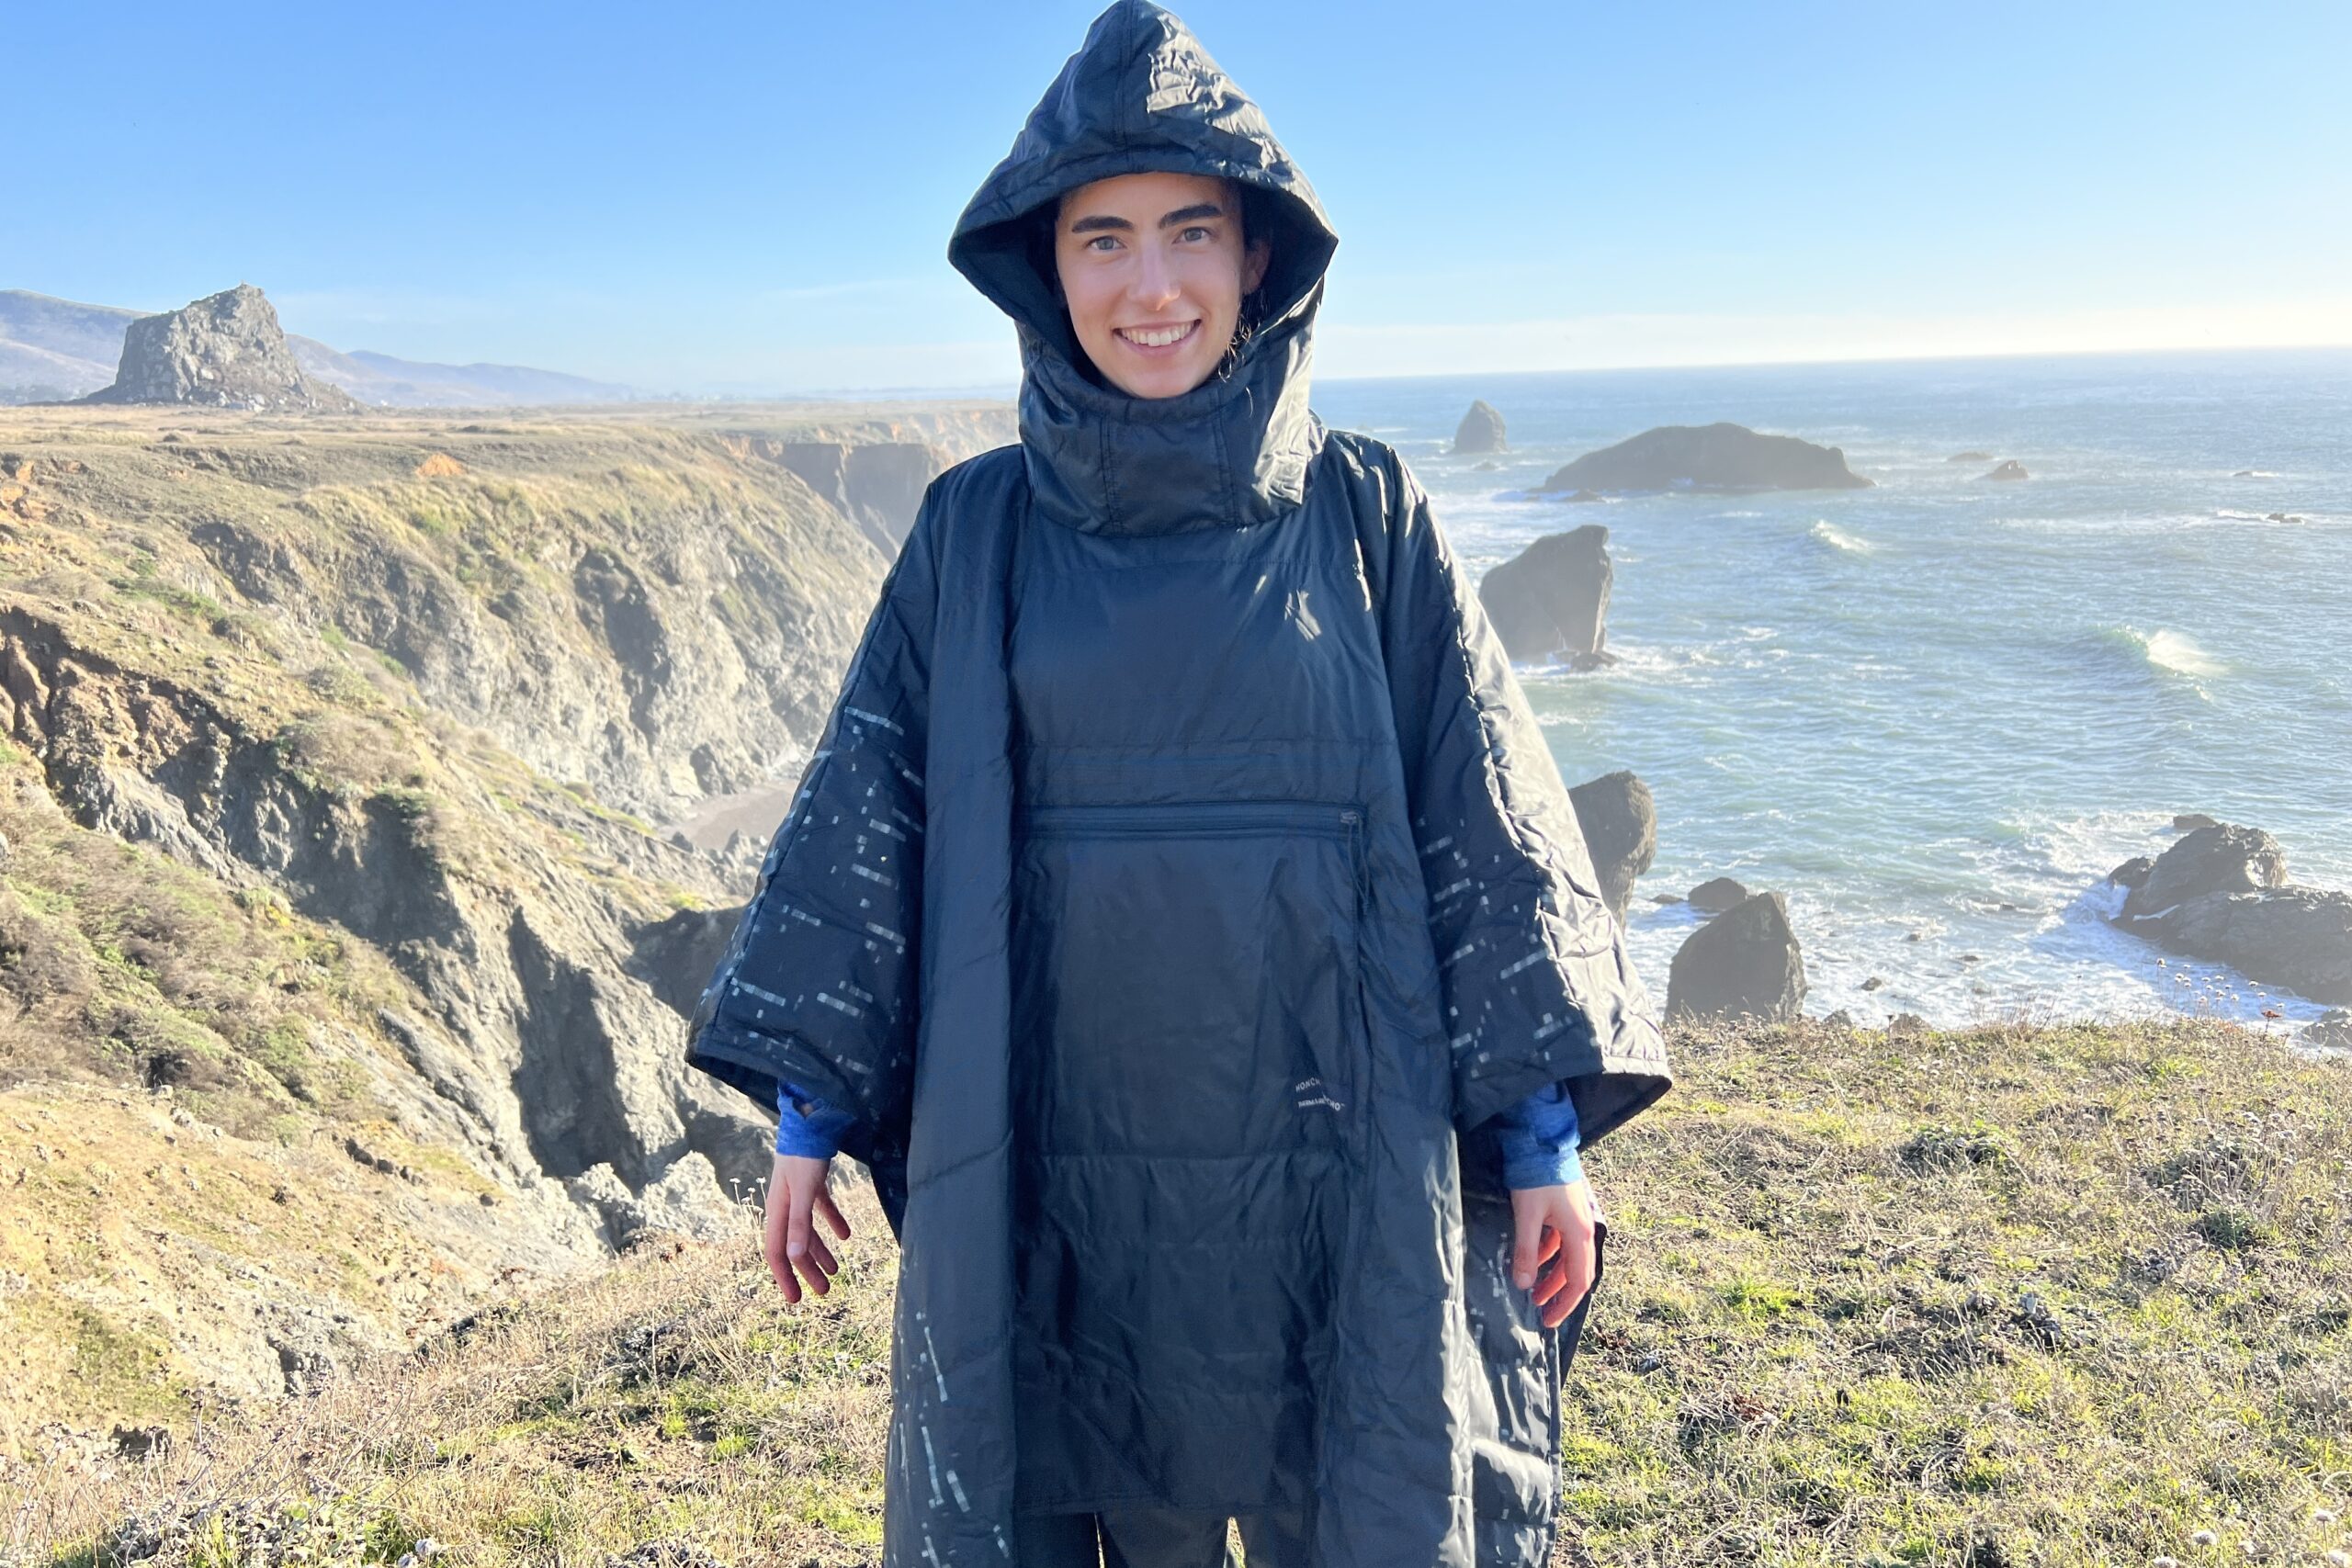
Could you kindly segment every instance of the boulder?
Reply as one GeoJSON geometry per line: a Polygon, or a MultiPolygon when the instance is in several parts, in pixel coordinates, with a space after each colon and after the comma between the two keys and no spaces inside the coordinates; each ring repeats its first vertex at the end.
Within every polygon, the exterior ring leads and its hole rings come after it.
{"type": "Polygon", "coordinates": [[[1736,880],[1728,877],[1715,877],[1690,890],[1688,900],[1693,907],[1709,915],[1722,914],[1749,897],[1748,890],[1736,880]]]}
{"type": "Polygon", "coordinates": [[[1982,476],[1983,479],[2001,481],[2013,481],[2025,480],[2030,477],[2028,470],[2018,460],[2010,459],[2002,462],[1993,469],[1982,476]]]}
{"type": "Polygon", "coordinates": [[[1613,578],[1606,525],[1588,525],[1565,533],[1542,536],[1516,557],[1487,570],[1478,586],[1482,607],[1514,660],[1562,659],[1579,670],[1611,661],[1605,654],[1605,617],[1613,578]]]}
{"type": "Polygon", "coordinates": [[[2193,831],[2177,841],[2157,858],[2143,882],[2132,889],[2117,918],[2127,924],[2153,919],[2172,907],[2209,893],[2236,893],[2282,887],[2288,881],[2284,853],[2273,837],[2258,829],[2217,823],[2193,831]]]}
{"type": "Polygon", "coordinates": [[[1708,425],[1657,427],[1606,448],[1587,454],[1555,472],[1539,489],[1543,493],[1584,489],[1600,491],[1698,490],[1796,490],[1871,488],[1874,481],[1850,472],[1840,448],[1821,446],[1792,436],[1763,434],[1727,421],[1708,425]]]}
{"type": "Polygon", "coordinates": [[[2171,825],[2175,831],[2187,832],[2220,825],[2217,819],[2203,813],[2183,813],[2174,816],[2171,825]]]}
{"type": "Polygon", "coordinates": [[[2352,1008],[2335,1007],[2324,1013],[2302,1031],[2299,1043],[2307,1046],[2352,1051],[2352,1008]]]}
{"type": "Polygon", "coordinates": [[[2135,890],[2144,886],[2155,864],[2154,858],[2143,855],[2134,857],[2114,867],[2108,875],[2109,885],[2135,890]]]}
{"type": "Polygon", "coordinates": [[[1945,460],[1951,463],[1975,462],[1987,462],[1993,460],[1993,455],[1987,452],[1971,450],[1952,455],[1945,460]]]}
{"type": "Polygon", "coordinates": [[[2143,881],[2131,891],[2113,922],[2121,929],[2175,953],[2234,968],[2253,980],[2324,1002],[2352,1003],[2352,894],[2290,884],[2284,853],[2271,835],[2253,828],[2220,823],[2192,830],[2157,857],[2143,881]]]}
{"type": "Polygon", "coordinates": [[[1619,771],[1574,787],[1569,793],[1605,897],[1621,924],[1624,921],[1635,879],[1652,866],[1656,850],[1656,807],[1650,789],[1631,772],[1619,771]]]}
{"type": "Polygon", "coordinates": [[[362,405],[339,389],[311,379],[296,361],[273,308],[260,289],[243,283],[233,288],[194,301],[179,310],[134,320],[127,327],[115,383],[80,400],[91,403],[187,404],[264,412],[357,412],[362,405]]]}
{"type": "Polygon", "coordinates": [[[1482,455],[1508,450],[1505,423],[1499,412],[1483,400],[1475,400],[1458,425],[1453,450],[1455,455],[1482,455]]]}
{"type": "Polygon", "coordinates": [[[2193,896],[2154,914],[2123,922],[2127,929],[2174,952],[2208,962],[2224,964],[2261,984],[2281,987],[2319,1002],[2352,1004],[2352,893],[2290,886],[2260,891],[2214,891],[2193,896]]]}
{"type": "Polygon", "coordinates": [[[1666,1014],[1668,1021],[1727,1021],[1745,1018],[1781,1022],[1799,1016],[1806,987],[1800,945],[1789,921],[1784,896],[1776,891],[1757,893],[1695,931],[1676,953],[1670,964],[1666,1014]]]}

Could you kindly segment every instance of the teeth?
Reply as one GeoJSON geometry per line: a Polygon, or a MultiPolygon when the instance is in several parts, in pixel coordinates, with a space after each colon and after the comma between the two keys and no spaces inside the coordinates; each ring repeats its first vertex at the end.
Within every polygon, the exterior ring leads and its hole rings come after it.
{"type": "Polygon", "coordinates": [[[1196,324],[1189,322],[1182,325],[1153,329],[1142,328],[1121,329],[1122,334],[1139,345],[1149,346],[1163,346],[1177,342],[1188,335],[1196,324]]]}

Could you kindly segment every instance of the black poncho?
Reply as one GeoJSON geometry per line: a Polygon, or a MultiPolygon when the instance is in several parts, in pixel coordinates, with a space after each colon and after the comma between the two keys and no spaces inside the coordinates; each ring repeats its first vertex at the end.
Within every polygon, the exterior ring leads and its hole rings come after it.
{"type": "Polygon", "coordinates": [[[739,929],[694,1019],[691,1060],[773,1109],[781,1077],[857,1115],[843,1147],[867,1164],[900,1245],[884,1554],[890,1568],[1009,1564],[1014,1514],[1156,1506],[1222,1510],[1310,1506],[1317,1568],[1533,1568],[1553,1540],[1561,1380],[1584,1314],[1550,1331],[1510,1279],[1510,1211],[1487,1120],[1549,1080],[1568,1077],[1588,1149],[1668,1089],[1657,1010],[1633,970],[1545,740],[1415,477],[1378,440],[1325,428],[1307,408],[1310,335],[1335,238],[1314,195],[1251,105],[1169,13],[1125,0],[1101,17],[956,225],[950,259],[1016,321],[1024,366],[1018,444],[961,463],[930,486],[739,929]],[[1141,400],[1093,382],[1031,246],[1030,214],[1075,184],[1153,169],[1224,175],[1253,186],[1274,244],[1259,328],[1227,374],[1175,399],[1141,400]]]}

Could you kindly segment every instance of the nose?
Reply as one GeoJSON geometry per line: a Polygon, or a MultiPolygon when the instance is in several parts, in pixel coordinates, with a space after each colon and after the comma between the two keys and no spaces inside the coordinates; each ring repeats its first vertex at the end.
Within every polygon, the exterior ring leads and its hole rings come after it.
{"type": "Polygon", "coordinates": [[[1139,264],[1133,274],[1128,291],[1130,299],[1142,310],[1155,311],[1164,308],[1178,297],[1182,289],[1170,259],[1160,246],[1148,245],[1141,247],[1139,264]]]}

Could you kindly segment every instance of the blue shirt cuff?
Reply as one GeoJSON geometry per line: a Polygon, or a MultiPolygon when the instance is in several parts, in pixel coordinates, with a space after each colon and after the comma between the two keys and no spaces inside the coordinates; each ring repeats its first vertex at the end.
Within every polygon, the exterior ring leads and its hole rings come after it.
{"type": "Polygon", "coordinates": [[[855,1122],[853,1113],[838,1110],[791,1084],[779,1080],[779,1121],[775,1144],[776,1154],[798,1157],[831,1159],[840,1153],[840,1136],[855,1122]]]}
{"type": "Polygon", "coordinates": [[[1495,1119],[1504,1160],[1504,1184],[1512,1190],[1573,1183],[1584,1176],[1577,1149],[1580,1131],[1566,1080],[1557,1080],[1538,1089],[1495,1119]]]}

